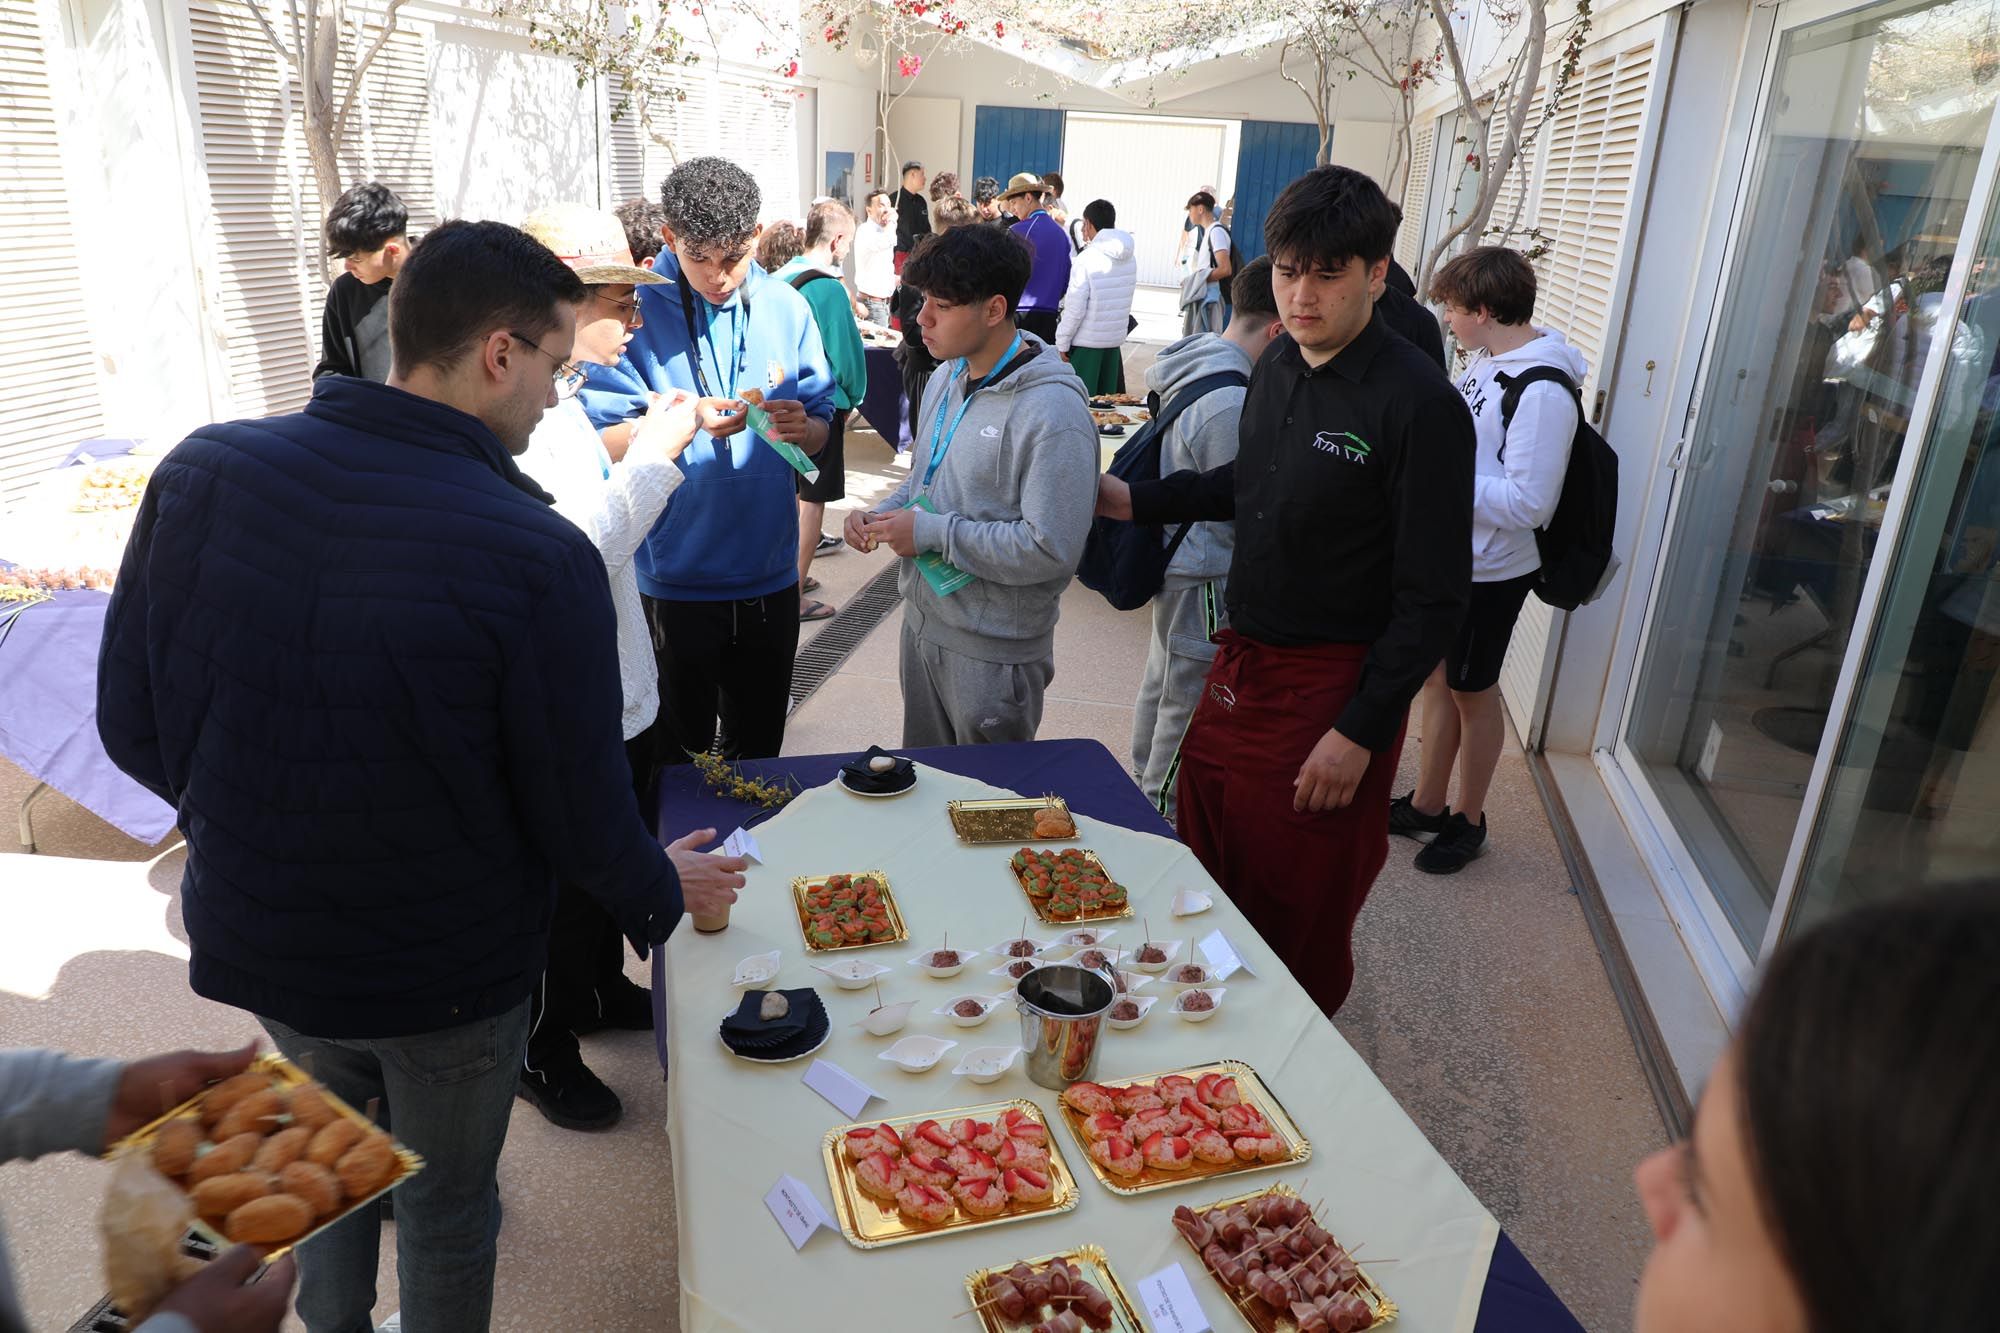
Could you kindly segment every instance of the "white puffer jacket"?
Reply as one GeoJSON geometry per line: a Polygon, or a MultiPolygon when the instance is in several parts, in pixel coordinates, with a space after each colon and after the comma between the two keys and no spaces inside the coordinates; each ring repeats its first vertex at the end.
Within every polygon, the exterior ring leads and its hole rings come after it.
{"type": "Polygon", "coordinates": [[[1066,352],[1077,346],[1088,348],[1118,348],[1126,339],[1128,321],[1137,286],[1136,254],[1132,236],[1120,229],[1102,229],[1074,261],[1055,339],[1058,350],[1066,352]]]}

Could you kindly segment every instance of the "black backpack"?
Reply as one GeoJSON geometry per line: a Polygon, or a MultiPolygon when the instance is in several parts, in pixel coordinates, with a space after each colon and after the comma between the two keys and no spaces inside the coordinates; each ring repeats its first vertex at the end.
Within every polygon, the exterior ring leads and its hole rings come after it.
{"type": "MultiPolygon", "coordinates": [[[[1162,589],[1168,564],[1194,524],[1182,523],[1169,540],[1163,540],[1163,526],[1101,517],[1094,518],[1077,574],[1083,585],[1100,594],[1116,609],[1132,610],[1148,603],[1162,589]]],[[[1225,387],[1246,387],[1249,379],[1238,371],[1221,371],[1197,379],[1164,404],[1149,394],[1153,417],[1117,450],[1106,472],[1129,483],[1159,479],[1163,445],[1178,416],[1206,394],[1225,387]]]]}
{"type": "Polygon", "coordinates": [[[1619,563],[1613,551],[1618,494],[1616,453],[1583,413],[1579,387],[1560,368],[1545,365],[1530,367],[1517,375],[1497,374],[1496,380],[1502,388],[1501,413],[1503,431],[1510,426],[1524,388],[1536,382],[1560,383],[1578,402],[1579,416],[1556,509],[1546,526],[1534,532],[1542,564],[1534,591],[1541,600],[1557,609],[1574,610],[1596,599],[1605,590],[1619,563]]]}

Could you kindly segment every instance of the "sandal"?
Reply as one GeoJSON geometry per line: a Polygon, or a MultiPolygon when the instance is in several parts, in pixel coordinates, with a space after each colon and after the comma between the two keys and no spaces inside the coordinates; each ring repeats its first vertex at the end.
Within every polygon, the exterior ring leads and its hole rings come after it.
{"type": "Polygon", "coordinates": [[[827,603],[813,600],[804,600],[801,605],[799,619],[801,623],[829,619],[836,614],[836,609],[827,603]]]}
{"type": "Polygon", "coordinates": [[[820,581],[815,577],[808,576],[802,584],[800,590],[802,594],[810,594],[817,591],[820,587],[820,581]]]}

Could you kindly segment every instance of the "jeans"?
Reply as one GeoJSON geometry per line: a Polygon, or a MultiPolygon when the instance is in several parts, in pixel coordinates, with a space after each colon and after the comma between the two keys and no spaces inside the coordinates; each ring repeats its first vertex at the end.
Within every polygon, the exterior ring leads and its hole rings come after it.
{"type": "MultiPolygon", "coordinates": [[[[397,1256],[403,1326],[407,1333],[481,1333],[490,1323],[500,1215],[496,1171],[518,1082],[529,1024],[526,999],[502,1015],[435,1032],[393,1038],[327,1039],[308,1036],[260,1015],[277,1048],[358,1110],[380,1097],[397,1139],[424,1158],[425,1166],[396,1190],[397,1256]]],[[[357,1210],[298,1249],[299,1284],[296,1309],[311,1333],[372,1333],[381,1215],[369,1207],[357,1210]]]]}
{"type": "Polygon", "coordinates": [[[862,294],[861,300],[867,310],[867,320],[883,328],[889,328],[891,319],[891,304],[889,298],[862,294]]]}

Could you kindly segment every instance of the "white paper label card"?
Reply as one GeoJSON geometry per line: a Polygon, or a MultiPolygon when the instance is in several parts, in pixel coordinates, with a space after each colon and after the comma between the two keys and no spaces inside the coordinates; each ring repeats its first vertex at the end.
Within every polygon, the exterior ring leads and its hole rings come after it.
{"type": "Polygon", "coordinates": [[[1211,1326],[1192,1288],[1185,1270],[1178,1263],[1139,1280],[1139,1295],[1152,1327],[1160,1333],[1207,1333],[1211,1326]]]}
{"type": "Polygon", "coordinates": [[[1203,937],[1198,946],[1211,973],[1211,979],[1215,981],[1225,981],[1238,970],[1255,977],[1254,971],[1219,929],[1203,937]]]}
{"type": "Polygon", "coordinates": [[[833,1222],[809,1186],[787,1174],[781,1176],[776,1185],[766,1194],[764,1201],[797,1251],[821,1228],[833,1229],[833,1222]]]}
{"type": "Polygon", "coordinates": [[[758,864],[762,865],[761,850],[755,836],[745,828],[739,827],[726,838],[721,849],[723,856],[744,857],[758,864]]]}
{"type": "Polygon", "coordinates": [[[837,1065],[825,1060],[815,1059],[804,1075],[805,1084],[820,1094],[850,1119],[858,1118],[870,1100],[881,1098],[880,1094],[837,1065]]]}

